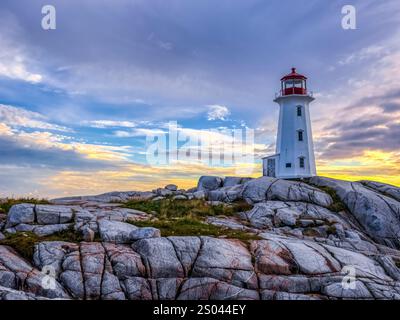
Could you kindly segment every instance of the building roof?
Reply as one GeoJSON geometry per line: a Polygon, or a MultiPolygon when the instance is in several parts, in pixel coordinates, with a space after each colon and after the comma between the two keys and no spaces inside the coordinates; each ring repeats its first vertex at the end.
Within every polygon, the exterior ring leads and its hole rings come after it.
{"type": "Polygon", "coordinates": [[[261,158],[263,159],[276,157],[280,155],[278,152],[277,154],[275,154],[263,157],[261,158]]]}
{"type": "Polygon", "coordinates": [[[308,78],[303,75],[299,74],[296,72],[296,68],[293,67],[291,73],[286,75],[282,78],[281,77],[281,81],[282,81],[290,79],[304,79],[304,80],[308,78]]]}

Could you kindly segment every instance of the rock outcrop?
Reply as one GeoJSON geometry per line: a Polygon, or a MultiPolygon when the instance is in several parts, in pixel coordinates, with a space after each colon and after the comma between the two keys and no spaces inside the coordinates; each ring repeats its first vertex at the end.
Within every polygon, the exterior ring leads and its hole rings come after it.
{"type": "Polygon", "coordinates": [[[250,181],[245,184],[242,193],[243,199],[251,203],[261,202],[271,200],[294,201],[300,201],[317,204],[324,207],[328,207],[332,204],[332,200],[330,196],[324,192],[303,182],[285,180],[268,177],[264,177],[256,179],[250,181]]]}
{"type": "Polygon", "coordinates": [[[124,241],[130,237],[126,234],[136,230],[132,237],[136,239],[142,235],[149,234],[157,234],[146,228],[139,228],[124,222],[142,220],[150,218],[147,213],[132,209],[120,208],[121,204],[116,204],[112,203],[108,204],[92,202],[87,202],[80,205],[48,205],[18,204],[13,206],[10,210],[7,216],[4,231],[8,233],[25,232],[32,232],[40,236],[45,236],[64,231],[72,228],[84,235],[92,233],[94,234],[99,233],[102,238],[112,239],[116,242],[124,241]]]}
{"type": "Polygon", "coordinates": [[[368,235],[373,238],[376,242],[385,244],[389,246],[399,248],[400,246],[400,202],[387,193],[382,191],[387,189],[391,193],[396,195],[395,189],[399,189],[392,186],[385,187],[381,184],[375,184],[369,183],[363,184],[359,182],[350,182],[320,177],[314,177],[309,181],[314,185],[322,187],[328,187],[335,191],[340,200],[346,205],[350,212],[363,228],[368,235]],[[370,187],[374,184],[374,188],[370,187]]]}
{"type": "Polygon", "coordinates": [[[206,191],[213,190],[220,188],[223,184],[223,179],[219,177],[213,176],[202,176],[199,180],[197,187],[197,191],[208,190],[206,191]]]}
{"type": "Polygon", "coordinates": [[[249,300],[268,299],[300,300],[333,299],[400,299],[400,215],[399,188],[369,181],[349,182],[319,177],[303,181],[282,180],[265,177],[255,179],[237,178],[201,177],[197,188],[185,191],[172,184],[149,192],[108,193],[100,196],[59,199],[48,205],[15,204],[5,216],[0,217],[0,234],[8,240],[8,236],[30,231],[41,237],[72,231],[81,235],[84,241],[39,241],[34,245],[32,258],[23,258],[15,249],[0,243],[0,299],[18,300],[65,299],[110,299],[114,300],[235,299],[249,300]],[[157,228],[136,226],[140,220],[150,224],[157,218],[153,213],[124,208],[123,201],[135,199],[158,201],[165,198],[181,201],[202,199],[211,205],[245,201],[252,205],[252,209],[227,216],[204,216],[204,222],[227,230],[239,231],[254,236],[247,239],[188,235],[165,237],[157,228]]]}

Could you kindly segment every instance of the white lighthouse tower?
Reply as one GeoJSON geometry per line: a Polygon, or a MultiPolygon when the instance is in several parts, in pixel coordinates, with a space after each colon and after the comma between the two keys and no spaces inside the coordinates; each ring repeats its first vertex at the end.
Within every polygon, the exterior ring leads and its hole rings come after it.
{"type": "Polygon", "coordinates": [[[281,79],[281,90],[274,100],[280,106],[278,130],[276,146],[276,154],[263,158],[263,175],[280,178],[300,178],[314,176],[316,175],[316,170],[310,117],[309,110],[309,103],[315,99],[307,92],[307,77],[297,73],[295,68],[292,68],[292,72],[281,79]]]}

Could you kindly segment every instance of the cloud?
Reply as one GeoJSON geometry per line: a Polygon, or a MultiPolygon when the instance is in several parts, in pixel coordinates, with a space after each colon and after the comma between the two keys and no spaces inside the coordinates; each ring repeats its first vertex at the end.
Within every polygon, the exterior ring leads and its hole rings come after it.
{"type": "Polygon", "coordinates": [[[387,49],[385,47],[377,45],[371,45],[349,55],[343,59],[339,60],[338,63],[340,65],[346,65],[358,62],[362,62],[369,59],[375,58],[379,58],[387,53],[387,49]]]}
{"type": "Polygon", "coordinates": [[[137,128],[130,131],[121,131],[113,133],[120,137],[135,137],[142,136],[147,138],[145,148],[142,154],[146,156],[146,160],[148,164],[163,163],[171,164],[176,162],[174,155],[177,155],[178,160],[187,163],[195,163],[199,162],[213,166],[217,166],[222,165],[239,168],[242,163],[254,164],[269,151],[271,151],[271,145],[267,145],[254,141],[254,131],[250,128],[245,127],[235,128],[219,128],[197,129],[179,126],[175,123],[171,121],[170,126],[162,129],[156,128],[137,128]]]}
{"type": "Polygon", "coordinates": [[[14,127],[21,127],[39,129],[51,130],[67,132],[72,132],[72,130],[66,127],[53,124],[46,121],[46,117],[40,114],[35,112],[29,111],[23,108],[14,107],[14,106],[0,104],[0,121],[4,124],[14,127]]]}
{"type": "Polygon", "coordinates": [[[230,113],[229,109],[225,106],[221,105],[215,105],[208,105],[208,110],[207,117],[209,121],[216,120],[226,120],[226,117],[231,114],[230,113]]]}
{"type": "MultiPolygon", "coordinates": [[[[340,6],[320,3],[283,4],[278,1],[263,3],[258,0],[239,2],[232,6],[231,1],[223,0],[216,7],[211,0],[194,3],[175,0],[170,4],[158,0],[151,8],[146,1],[133,1],[119,0],[118,4],[96,3],[92,0],[79,1],[75,0],[63,1],[55,0],[54,4],[64,17],[75,17],[63,20],[62,27],[49,34],[37,27],[37,20],[31,12],[40,12],[40,1],[32,1],[23,5],[17,2],[6,1],[0,11],[0,24],[5,13],[13,12],[15,22],[10,29],[7,22],[0,26],[3,35],[15,40],[13,46],[23,48],[22,52],[32,59],[26,63],[30,72],[43,75],[42,83],[66,91],[69,95],[78,92],[110,104],[129,104],[131,114],[140,113],[144,108],[153,118],[192,117],[196,115],[175,106],[185,104],[194,110],[213,101],[223,101],[234,115],[237,110],[248,121],[253,121],[262,113],[266,114],[265,104],[279,85],[279,77],[294,61],[324,88],[337,81],[336,73],[327,81],[321,73],[321,68],[338,57],[355,56],[361,46],[365,47],[362,57],[378,50],[371,45],[369,39],[384,39],[392,34],[386,30],[395,30],[396,23],[387,18],[387,12],[393,12],[396,4],[393,0],[385,1],[385,5],[366,0],[362,1],[365,10],[358,10],[368,16],[369,24],[358,30],[356,38],[350,45],[337,26],[337,16],[331,12],[340,11],[340,6]],[[313,23],[322,25],[323,32],[315,32],[306,16],[313,16],[313,23]],[[131,107],[139,100],[153,104],[151,108],[131,107]],[[296,21],[296,33],[288,33],[290,21],[296,21]],[[279,43],[275,50],[271,50],[270,43],[279,43]],[[279,42],[284,36],[286,41],[279,42]]],[[[80,104],[80,109],[84,114],[85,106],[80,104]]],[[[362,5],[357,0],[355,6],[362,5]]]]}
{"type": "MultiPolygon", "coordinates": [[[[337,121],[329,124],[322,129],[323,134],[317,138],[316,147],[320,158],[325,160],[348,159],[361,156],[366,150],[377,150],[389,152],[400,149],[400,139],[397,138],[400,136],[400,117],[394,117],[387,114],[364,113],[356,117],[348,117],[351,119],[337,121]]],[[[386,165],[382,162],[381,166],[386,165]]]]}
{"type": "Polygon", "coordinates": [[[2,54],[0,54],[0,76],[7,77],[13,79],[27,81],[25,82],[37,83],[41,82],[43,77],[41,74],[29,72],[27,69],[28,68],[24,59],[20,56],[15,56],[11,57],[5,53],[7,49],[2,48],[2,54]]]}
{"type": "MultiPolygon", "coordinates": [[[[35,0],[22,4],[17,1],[3,1],[0,11],[0,82],[0,94],[4,104],[29,105],[37,112],[4,107],[0,127],[1,146],[7,151],[0,170],[10,170],[7,179],[12,190],[29,190],[28,186],[47,194],[95,193],[114,189],[151,188],[167,182],[177,182],[182,186],[194,184],[200,174],[233,174],[236,167],[221,168],[191,162],[177,163],[164,168],[152,167],[132,162],[144,147],[139,139],[125,140],[166,132],[166,127],[160,123],[145,124],[141,120],[166,122],[171,119],[184,119],[185,123],[179,132],[192,139],[211,136],[205,128],[213,124],[205,120],[224,120],[241,119],[251,126],[262,120],[256,133],[255,156],[272,153],[276,134],[277,109],[270,100],[278,88],[281,75],[294,63],[309,76],[309,86],[320,93],[311,107],[318,166],[325,173],[350,177],[352,169],[357,176],[375,175],[385,180],[400,174],[395,165],[399,117],[398,75],[400,71],[398,44],[399,35],[395,33],[398,22],[398,0],[379,2],[368,0],[355,0],[360,21],[370,21],[346,38],[338,24],[339,4],[248,0],[233,4],[228,0],[221,0],[216,7],[212,1],[157,1],[151,6],[144,0],[119,0],[118,4],[91,0],[53,1],[58,11],[64,13],[62,27],[51,33],[41,30],[34,12],[40,12],[41,1],[35,0]],[[296,21],[296,32],[288,32],[293,21],[296,21]],[[61,125],[66,123],[75,130],[73,134],[61,125]],[[126,140],[130,146],[121,145],[126,140]],[[321,26],[317,31],[312,25],[321,26]],[[221,104],[208,105],[216,101],[221,104]]],[[[229,142],[227,134],[213,134],[215,144],[229,142]]],[[[255,167],[256,176],[261,172],[259,164],[246,164],[255,167]]]]}
{"type": "Polygon", "coordinates": [[[4,105],[0,105],[0,148],[1,152],[0,163],[5,164],[30,165],[34,167],[60,167],[58,168],[86,166],[88,168],[102,166],[112,166],[112,162],[116,163],[127,160],[132,151],[130,146],[114,146],[90,143],[86,143],[81,139],[77,141],[73,137],[66,135],[73,130],[44,121],[45,117],[38,113],[15,107],[4,105]],[[57,134],[45,130],[63,131],[65,134],[57,134]]]}
{"type": "MultiPolygon", "coordinates": [[[[0,158],[0,168],[7,168],[7,174],[0,172],[0,177],[11,183],[8,188],[0,188],[0,193],[9,196],[11,191],[16,195],[31,195],[53,197],[81,194],[92,194],[116,190],[150,190],[164,184],[175,183],[182,187],[187,188],[195,185],[200,175],[206,174],[225,175],[232,175],[237,174],[237,167],[247,168],[256,176],[260,171],[260,165],[256,163],[238,163],[233,166],[209,165],[205,163],[193,161],[176,161],[166,166],[152,166],[148,164],[134,163],[129,157],[133,152],[131,147],[106,146],[65,141],[68,137],[61,136],[46,132],[35,132],[13,131],[3,124],[0,128],[0,150],[7,150],[0,158]],[[33,179],[32,183],[21,184],[21,175],[24,171],[25,176],[33,179]]],[[[194,137],[210,135],[210,131],[181,128],[187,136],[194,137]]],[[[214,133],[212,138],[226,140],[226,136],[221,133],[214,133]]],[[[154,129],[150,134],[157,134],[159,129],[154,129]]]]}
{"type": "Polygon", "coordinates": [[[400,112],[400,103],[394,102],[388,102],[386,103],[382,103],[381,106],[384,112],[389,113],[400,112]]]}
{"type": "Polygon", "coordinates": [[[10,40],[7,36],[7,31],[11,30],[15,31],[20,29],[16,21],[5,15],[0,15],[1,20],[0,25],[2,32],[0,36],[0,45],[1,49],[0,54],[0,77],[4,77],[16,80],[19,80],[35,84],[40,83],[43,79],[43,75],[33,71],[31,69],[34,62],[28,59],[26,48],[22,45],[10,40]]]}
{"type": "Polygon", "coordinates": [[[105,165],[105,163],[90,161],[82,154],[77,153],[73,150],[63,150],[55,147],[49,148],[43,148],[37,145],[27,145],[19,142],[15,139],[8,139],[0,136],[0,149],[1,151],[0,164],[4,165],[15,164],[22,166],[28,166],[32,168],[41,168],[45,167],[50,168],[85,168],[88,170],[92,170],[97,167],[101,167],[105,165]]]}
{"type": "Polygon", "coordinates": [[[137,124],[137,122],[133,121],[125,121],[105,120],[93,120],[91,121],[86,121],[82,123],[85,125],[87,125],[91,127],[98,128],[121,127],[125,127],[128,128],[135,127],[137,124]]]}
{"type": "Polygon", "coordinates": [[[32,168],[32,166],[11,165],[7,164],[7,165],[0,164],[0,197],[30,197],[41,198],[52,195],[49,190],[44,190],[42,182],[56,173],[53,169],[41,167],[39,171],[38,168],[32,168]]]}
{"type": "MultiPolygon", "coordinates": [[[[48,179],[43,184],[42,188],[49,191],[54,196],[60,196],[81,195],[96,194],[113,190],[125,191],[140,190],[150,190],[171,183],[177,184],[181,188],[195,187],[200,176],[205,174],[221,176],[235,175],[235,167],[211,167],[201,163],[190,163],[178,162],[173,165],[157,167],[147,165],[135,164],[125,164],[113,169],[105,170],[100,170],[93,174],[85,171],[69,170],[61,171],[48,179]]],[[[259,164],[243,164],[243,166],[251,166],[254,173],[253,177],[257,176],[261,169],[259,164]]]]}
{"type": "Polygon", "coordinates": [[[326,129],[334,130],[337,134],[334,136],[323,139],[323,143],[327,146],[322,149],[321,157],[324,159],[340,159],[349,158],[362,155],[367,150],[372,150],[391,151],[400,149],[400,122],[389,117],[379,116],[364,116],[351,121],[347,121],[337,122],[326,129]]]}
{"type": "Polygon", "coordinates": [[[352,181],[359,180],[371,180],[378,181],[395,185],[400,185],[399,164],[400,152],[375,151],[369,151],[367,150],[358,156],[345,160],[327,161],[320,159],[317,164],[317,170],[319,175],[352,181]]]}
{"type": "Polygon", "coordinates": [[[135,129],[128,131],[119,130],[112,132],[115,137],[123,138],[142,137],[150,136],[161,135],[167,134],[165,133],[167,132],[162,129],[154,128],[135,128],[135,129]]]}
{"type": "MultiPolygon", "coordinates": [[[[3,4],[1,13],[13,12],[19,29],[10,36],[25,46],[25,52],[35,59],[37,71],[30,71],[31,62],[27,63],[29,72],[43,75],[42,82],[65,90],[69,93],[83,92],[102,101],[118,103],[141,99],[162,104],[158,107],[167,116],[166,105],[174,105],[178,102],[198,106],[208,104],[211,98],[228,104],[232,110],[249,105],[248,112],[255,116],[264,108],[267,87],[273,94],[281,73],[295,60],[310,72],[317,72],[324,63],[332,60],[333,51],[343,56],[349,49],[337,25],[337,16],[331,13],[338,8],[320,3],[283,4],[278,1],[263,3],[257,0],[242,1],[232,5],[230,1],[222,0],[217,7],[211,0],[194,3],[173,0],[171,4],[159,0],[150,7],[146,1],[131,1],[119,0],[118,4],[100,3],[91,0],[79,1],[75,0],[63,1],[55,0],[54,4],[63,17],[74,17],[63,21],[62,27],[48,34],[37,27],[37,19],[31,12],[40,12],[40,1],[31,1],[27,4],[8,1],[3,4]],[[324,32],[316,32],[305,17],[313,15],[313,23],[323,25],[324,32]],[[288,33],[290,21],[296,21],[296,33],[288,33]],[[316,59],[307,59],[312,54],[318,54],[318,64],[316,59]],[[275,50],[271,50],[270,43],[279,43],[275,50]],[[287,50],[288,44],[296,49],[287,50]],[[284,36],[286,42],[279,42],[284,36]]],[[[371,23],[357,31],[358,35],[372,37],[371,32],[379,19],[371,19],[371,23]]],[[[386,21],[378,26],[392,30],[386,21]]],[[[10,32],[5,23],[2,33],[6,35],[10,32]]]]}
{"type": "Polygon", "coordinates": [[[162,49],[168,51],[173,49],[173,45],[171,42],[163,41],[159,39],[155,36],[154,32],[153,32],[148,36],[148,40],[154,43],[162,49]]]}
{"type": "Polygon", "coordinates": [[[389,87],[381,91],[379,90],[378,92],[374,91],[370,94],[364,97],[362,97],[355,102],[349,105],[346,109],[350,111],[353,111],[360,108],[365,107],[376,106],[380,107],[385,111],[390,110],[388,111],[393,112],[400,111],[398,107],[400,99],[400,87],[397,85],[389,85],[389,87]]]}
{"type": "Polygon", "coordinates": [[[13,135],[12,129],[10,127],[3,123],[0,123],[0,136],[9,136],[13,135]]]}
{"type": "MultiPolygon", "coordinates": [[[[368,66],[352,74],[353,83],[337,87],[330,92],[326,92],[314,103],[319,105],[316,110],[319,117],[318,121],[313,121],[316,125],[315,130],[316,149],[319,159],[329,161],[335,161],[339,159],[349,160],[355,157],[359,158],[367,152],[392,152],[400,149],[400,99],[400,87],[396,76],[400,71],[400,46],[397,40],[399,34],[395,34],[393,37],[382,42],[374,49],[364,49],[357,59],[367,59],[368,54],[372,55],[379,54],[379,58],[369,62],[368,66]],[[390,50],[377,49],[382,47],[390,48],[390,50]]],[[[381,162],[380,167],[375,169],[377,173],[387,165],[381,162]]]]}

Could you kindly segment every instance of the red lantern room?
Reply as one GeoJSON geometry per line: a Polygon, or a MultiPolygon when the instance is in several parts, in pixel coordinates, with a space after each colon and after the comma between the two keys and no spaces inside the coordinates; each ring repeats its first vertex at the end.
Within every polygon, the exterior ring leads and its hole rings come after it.
{"type": "Polygon", "coordinates": [[[292,68],[292,72],[281,79],[281,93],[283,96],[296,94],[297,95],[306,95],[307,93],[307,84],[306,82],[307,78],[303,75],[299,74],[296,72],[296,68],[292,68]]]}

